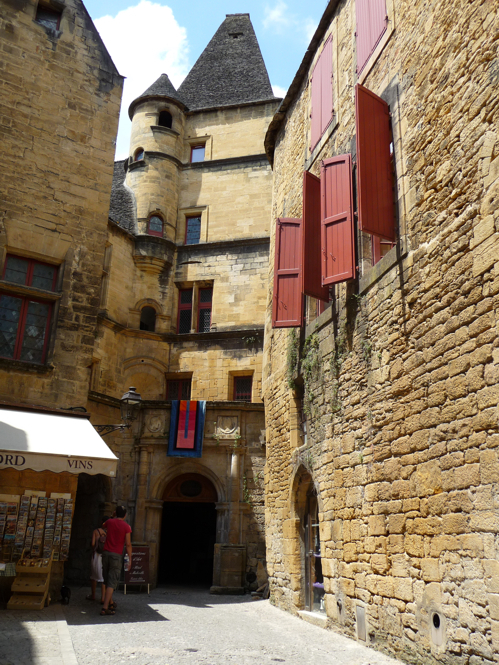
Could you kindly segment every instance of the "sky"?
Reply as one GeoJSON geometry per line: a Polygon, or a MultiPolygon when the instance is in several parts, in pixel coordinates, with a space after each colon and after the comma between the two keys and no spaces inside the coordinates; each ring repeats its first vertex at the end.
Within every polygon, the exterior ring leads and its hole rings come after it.
{"type": "Polygon", "coordinates": [[[327,4],[326,0],[310,0],[306,3],[293,0],[179,0],[83,0],[119,72],[126,77],[117,143],[116,159],[123,159],[129,154],[130,123],[127,112],[130,103],[150,86],[163,73],[167,73],[175,88],[179,86],[226,16],[232,13],[249,13],[256,33],[274,91],[277,96],[283,96],[293,79],[327,4]]]}

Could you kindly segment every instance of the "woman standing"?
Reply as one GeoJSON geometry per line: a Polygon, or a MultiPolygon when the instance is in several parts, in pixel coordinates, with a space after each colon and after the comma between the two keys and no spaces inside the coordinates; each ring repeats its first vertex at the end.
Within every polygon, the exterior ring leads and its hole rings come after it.
{"type": "Polygon", "coordinates": [[[109,518],[108,517],[104,517],[101,522],[101,526],[93,531],[91,545],[92,549],[91,560],[91,573],[90,577],[91,583],[91,594],[87,596],[88,600],[96,600],[96,589],[97,583],[101,583],[101,605],[104,601],[105,593],[105,588],[102,570],[102,553],[104,550],[104,546],[106,539],[106,530],[102,527],[109,518]]]}

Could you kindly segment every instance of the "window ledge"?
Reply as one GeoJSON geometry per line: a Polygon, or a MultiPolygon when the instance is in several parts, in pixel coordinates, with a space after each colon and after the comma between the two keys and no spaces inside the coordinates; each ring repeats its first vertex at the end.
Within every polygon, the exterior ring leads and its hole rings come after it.
{"type": "Polygon", "coordinates": [[[337,113],[334,113],[333,119],[328,127],[325,131],[318,143],[312,151],[309,158],[306,160],[304,170],[308,171],[314,163],[328,141],[332,134],[339,125],[337,113]]]}
{"type": "Polygon", "coordinates": [[[142,168],[146,166],[145,160],[143,159],[141,160],[133,161],[128,164],[128,170],[134,170],[140,168],[142,168]]]}
{"type": "Polygon", "coordinates": [[[22,371],[42,374],[51,372],[55,369],[54,365],[50,364],[45,365],[29,362],[0,357],[0,367],[3,369],[9,369],[17,371],[22,371]]]}
{"type": "Polygon", "coordinates": [[[396,246],[391,249],[378,263],[366,272],[359,280],[359,294],[364,293],[394,266],[402,260],[407,255],[410,250],[409,242],[407,236],[402,236],[396,246]]]}
{"type": "Polygon", "coordinates": [[[158,125],[152,125],[151,128],[152,132],[156,131],[174,136],[175,137],[176,137],[180,136],[179,132],[170,128],[158,125]]]}
{"type": "Polygon", "coordinates": [[[32,297],[48,301],[55,301],[61,299],[61,294],[56,292],[48,291],[34,287],[27,286],[12,282],[9,282],[5,280],[0,280],[0,290],[3,292],[13,293],[11,294],[24,297],[32,297]]]}

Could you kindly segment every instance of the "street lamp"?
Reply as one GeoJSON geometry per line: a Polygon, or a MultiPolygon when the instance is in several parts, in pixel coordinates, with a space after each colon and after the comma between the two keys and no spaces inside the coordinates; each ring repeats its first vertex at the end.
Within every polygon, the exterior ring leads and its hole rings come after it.
{"type": "Polygon", "coordinates": [[[135,387],[130,387],[128,391],[123,395],[120,401],[120,412],[123,423],[114,425],[94,425],[95,429],[102,435],[121,430],[127,429],[131,428],[131,424],[137,417],[141,402],[141,397],[139,393],[137,393],[135,387]]]}

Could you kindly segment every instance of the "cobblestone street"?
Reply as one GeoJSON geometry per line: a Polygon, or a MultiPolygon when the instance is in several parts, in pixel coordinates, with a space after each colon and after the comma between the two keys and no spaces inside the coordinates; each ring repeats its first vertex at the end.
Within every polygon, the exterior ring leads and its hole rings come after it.
{"type": "Polygon", "coordinates": [[[115,594],[119,609],[114,617],[100,617],[98,604],[85,600],[88,589],[74,590],[70,605],[65,607],[55,604],[41,612],[0,612],[0,665],[83,665],[133,663],[137,665],[261,665],[276,663],[291,665],[395,665],[399,662],[342,636],[307,623],[275,608],[267,601],[251,601],[248,596],[238,597],[214,596],[203,590],[188,590],[161,587],[148,594],[115,594]]]}

